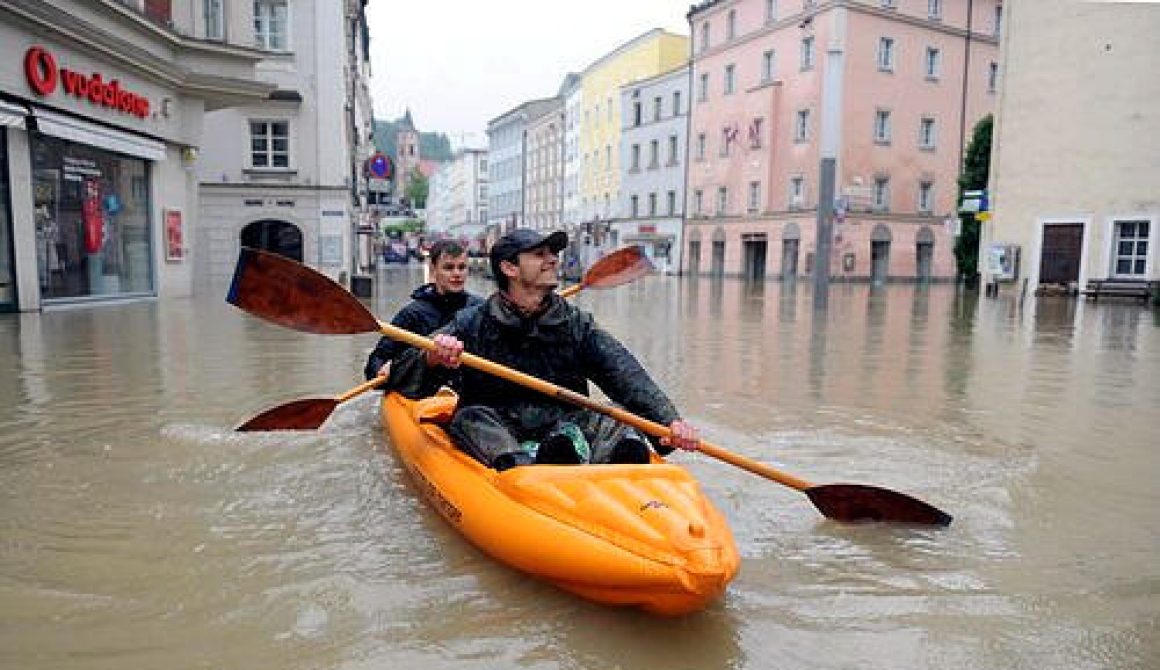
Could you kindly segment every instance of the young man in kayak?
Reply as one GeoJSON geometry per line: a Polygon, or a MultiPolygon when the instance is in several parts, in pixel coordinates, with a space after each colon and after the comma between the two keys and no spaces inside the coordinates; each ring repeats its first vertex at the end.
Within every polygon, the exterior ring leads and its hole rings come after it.
{"type": "Polygon", "coordinates": [[[544,236],[531,229],[518,229],[498,239],[490,250],[490,262],[498,290],[480,305],[462,310],[434,336],[434,351],[410,350],[398,358],[391,369],[390,385],[410,398],[430,396],[440,385],[449,384],[459,392],[459,404],[448,430],[459,447],[476,459],[499,470],[534,463],[570,464],[589,463],[648,463],[649,440],[635,430],[601,414],[582,409],[477,370],[460,366],[460,356],[465,350],[587,396],[589,380],[601,388],[608,397],[630,411],[671,428],[672,437],[655,445],[662,454],[676,448],[695,450],[698,444],[697,430],[679,418],[677,410],[636,359],[620,342],[596,325],[591,315],[566,302],[555,293],[560,250],[568,244],[563,231],[544,236]]]}
{"type": "MultiPolygon", "coordinates": [[[[391,324],[419,334],[427,335],[449,322],[456,312],[465,307],[480,304],[482,299],[465,291],[465,284],[468,271],[468,255],[466,249],[454,240],[440,240],[432,243],[428,261],[431,282],[416,288],[411,295],[412,301],[397,312],[391,324]]],[[[386,373],[389,363],[408,349],[407,345],[383,336],[368,358],[364,371],[365,376],[369,380],[386,373]]],[[[386,388],[384,383],[377,388],[386,388]]]]}

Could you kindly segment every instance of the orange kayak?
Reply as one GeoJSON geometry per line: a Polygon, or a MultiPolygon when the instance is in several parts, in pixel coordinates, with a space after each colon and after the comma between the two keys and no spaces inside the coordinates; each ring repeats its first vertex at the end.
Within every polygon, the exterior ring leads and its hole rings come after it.
{"type": "Polygon", "coordinates": [[[393,393],[383,397],[382,418],[392,444],[426,500],[465,537],[496,560],[595,602],[637,607],[667,616],[697,611],[719,598],[739,568],[739,557],[729,526],[685,469],[656,457],[651,465],[523,466],[500,472],[487,468],[456,448],[439,424],[449,419],[456,403],[453,393],[413,402],[393,393]]]}

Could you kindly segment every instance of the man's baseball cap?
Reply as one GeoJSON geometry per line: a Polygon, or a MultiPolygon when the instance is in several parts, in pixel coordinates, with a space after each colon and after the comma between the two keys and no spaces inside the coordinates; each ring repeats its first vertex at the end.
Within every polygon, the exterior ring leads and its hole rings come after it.
{"type": "Polygon", "coordinates": [[[536,230],[525,228],[520,228],[501,236],[492,246],[490,252],[490,263],[493,274],[498,277],[500,273],[499,265],[503,261],[513,261],[520,253],[546,246],[554,253],[558,253],[567,246],[568,242],[567,234],[562,231],[553,232],[547,235],[543,235],[536,230]]]}

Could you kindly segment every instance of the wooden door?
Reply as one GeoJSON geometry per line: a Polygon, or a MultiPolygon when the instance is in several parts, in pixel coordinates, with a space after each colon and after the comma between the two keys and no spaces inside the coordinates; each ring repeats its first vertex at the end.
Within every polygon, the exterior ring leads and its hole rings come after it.
{"type": "Polygon", "coordinates": [[[1083,223],[1069,223],[1067,224],[1046,224],[1043,230],[1043,240],[1040,263],[1039,284],[1065,284],[1078,281],[1082,254],[1083,234],[1083,223]]]}

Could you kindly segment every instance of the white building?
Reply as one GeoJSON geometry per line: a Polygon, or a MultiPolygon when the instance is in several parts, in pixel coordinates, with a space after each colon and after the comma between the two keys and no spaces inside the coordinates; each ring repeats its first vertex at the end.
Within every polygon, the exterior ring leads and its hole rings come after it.
{"type": "Polygon", "coordinates": [[[992,218],[981,227],[980,270],[984,283],[997,282],[1011,292],[1056,285],[1083,289],[1089,280],[1120,279],[1160,281],[1160,127],[1157,112],[1160,108],[1160,56],[1156,36],[1160,31],[1160,5],[1153,3],[1058,3],[1006,2],[999,107],[995,122],[990,181],[992,218]]]}
{"type": "Polygon", "coordinates": [[[620,90],[621,130],[620,150],[621,184],[620,207],[621,217],[611,222],[612,245],[639,244],[661,272],[677,272],[682,239],[684,209],[685,153],[688,117],[688,66],[683,66],[670,72],[622,86],[620,90]]]}
{"type": "Polygon", "coordinates": [[[198,279],[214,283],[229,278],[240,245],[269,249],[316,267],[335,279],[365,272],[370,262],[373,228],[365,213],[366,161],[373,153],[371,99],[367,90],[369,40],[364,12],[365,0],[257,0],[226,5],[244,19],[238,26],[252,26],[251,38],[263,52],[257,75],[277,87],[264,102],[210,113],[205,118],[206,140],[197,166],[201,187],[201,228],[196,242],[208,252],[199,257],[198,279]]]}
{"type": "MultiPolygon", "coordinates": [[[[260,103],[275,87],[256,79],[256,66],[263,54],[254,48],[247,27],[255,25],[250,3],[231,3],[227,14],[220,3],[175,0],[154,3],[143,0],[0,0],[0,41],[6,59],[0,70],[0,310],[32,310],[67,303],[191,295],[195,266],[214,250],[201,246],[197,183],[191,171],[205,137],[202,115],[234,105],[260,103]]],[[[226,262],[236,259],[236,244],[226,262]]]]}
{"type": "Polygon", "coordinates": [[[443,163],[432,178],[428,202],[428,229],[434,233],[440,233],[471,242],[480,241],[484,234],[488,215],[489,186],[488,171],[488,152],[482,149],[462,149],[456,153],[450,161],[443,163]]]}

